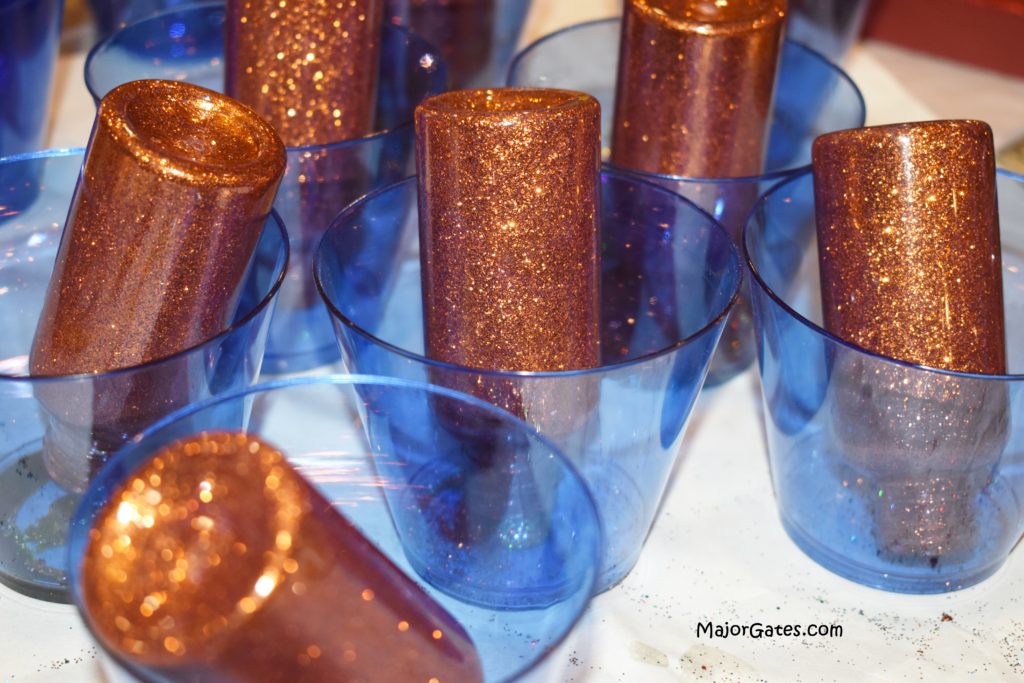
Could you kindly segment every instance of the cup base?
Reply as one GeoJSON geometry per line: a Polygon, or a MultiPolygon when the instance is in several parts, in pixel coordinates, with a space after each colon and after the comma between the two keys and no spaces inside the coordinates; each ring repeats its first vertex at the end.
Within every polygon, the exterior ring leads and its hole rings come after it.
{"type": "Polygon", "coordinates": [[[336,362],[340,357],[340,351],[326,310],[318,301],[316,306],[299,310],[284,310],[280,305],[276,307],[266,350],[261,368],[261,378],[298,373],[336,362]],[[291,330],[294,337],[284,338],[281,332],[291,330]]]}
{"type": "Polygon", "coordinates": [[[267,355],[262,363],[260,376],[261,380],[270,379],[280,379],[282,376],[304,372],[319,367],[329,365],[339,360],[340,356],[336,344],[330,348],[321,348],[307,352],[288,355],[274,356],[267,355]]]}
{"type": "Polygon", "coordinates": [[[784,515],[780,515],[782,524],[787,534],[803,553],[829,571],[859,584],[891,592],[913,594],[939,594],[964,589],[979,583],[994,574],[1005,562],[1005,558],[981,568],[955,575],[936,574],[931,576],[924,575],[919,571],[912,574],[896,571],[880,572],[876,569],[859,564],[825,547],[784,515]]]}
{"type": "Polygon", "coordinates": [[[473,501],[473,492],[480,490],[480,482],[471,483],[462,472],[443,466],[427,465],[411,479],[412,485],[392,512],[397,524],[404,526],[407,538],[403,548],[406,559],[417,574],[437,589],[462,601],[489,609],[527,610],[544,609],[570,598],[581,587],[564,575],[565,558],[559,556],[553,537],[576,528],[573,519],[566,519],[561,528],[550,527],[550,518],[538,513],[544,505],[527,505],[532,492],[514,491],[502,502],[500,519],[493,519],[493,527],[477,525],[481,501],[473,501]],[[502,571],[486,570],[496,557],[505,560],[496,564],[502,571]],[[433,491],[430,500],[420,500],[420,491],[433,491]],[[458,520],[469,516],[468,526],[462,528],[458,520]],[[409,543],[409,538],[416,538],[419,542],[409,543]]]}
{"type": "Polygon", "coordinates": [[[644,494],[626,471],[611,462],[582,467],[583,476],[595,497],[604,502],[602,509],[602,520],[605,536],[605,553],[595,589],[595,593],[605,592],[624,580],[639,559],[642,543],[637,543],[638,538],[645,539],[650,526],[644,522],[648,516],[644,494]]]}
{"type": "Polygon", "coordinates": [[[62,489],[49,475],[42,458],[41,441],[37,440],[0,459],[0,582],[18,592],[36,599],[62,603],[70,602],[67,586],[67,542],[69,523],[80,496],[62,489]]]}

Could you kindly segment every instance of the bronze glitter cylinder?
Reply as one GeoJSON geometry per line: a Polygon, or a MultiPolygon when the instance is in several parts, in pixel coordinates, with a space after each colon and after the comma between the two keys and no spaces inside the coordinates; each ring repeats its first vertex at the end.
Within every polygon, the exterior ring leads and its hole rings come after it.
{"type": "Polygon", "coordinates": [[[848,353],[832,373],[835,404],[829,427],[846,463],[870,478],[878,492],[873,502],[876,537],[884,554],[909,564],[939,564],[971,552],[978,531],[973,502],[986,483],[1008,435],[1008,399],[1004,385],[980,379],[932,372],[892,363],[887,358],[959,372],[1001,374],[1006,370],[1000,247],[992,135],[988,125],[975,121],[932,121],[842,131],[819,137],[812,149],[824,326],[833,334],[883,358],[848,353]]]}
{"type": "Polygon", "coordinates": [[[287,147],[318,145],[360,137],[372,131],[383,8],[380,0],[304,0],[289,2],[274,0],[228,0],[225,30],[226,92],[254,109],[277,130],[287,147]]]}
{"type": "MultiPolygon", "coordinates": [[[[470,394],[517,415],[557,440],[575,432],[597,398],[595,388],[585,376],[549,377],[535,381],[468,370],[560,371],[595,367],[600,364],[600,274],[598,232],[600,144],[600,106],[593,97],[573,91],[511,88],[507,89],[454,91],[427,99],[416,110],[420,251],[426,355],[463,369],[431,368],[431,382],[470,394]]],[[[485,497],[467,490],[474,526],[454,529],[452,539],[469,542],[496,532],[513,495],[500,433],[440,399],[432,404],[441,425],[469,444],[468,455],[496,476],[485,497]]]]}
{"type": "Polygon", "coordinates": [[[183,439],[164,448],[116,491],[91,528],[81,572],[84,609],[94,631],[107,647],[127,660],[150,667],[173,680],[224,680],[275,683],[355,681],[482,681],[482,668],[471,640],[458,623],[363,536],[290,466],[278,450],[245,433],[206,433],[183,439]]]}
{"type": "Polygon", "coordinates": [[[600,111],[598,102],[586,94],[560,90],[510,88],[506,89],[456,91],[429,98],[416,108],[420,236],[426,350],[428,357],[471,368],[513,371],[559,371],[594,367],[600,364],[598,213],[600,149],[600,111]]]}
{"type": "MultiPolygon", "coordinates": [[[[616,166],[651,173],[691,178],[748,178],[763,173],[786,10],[786,0],[625,0],[610,159],[616,166]]],[[[704,181],[671,187],[716,215],[735,241],[739,244],[747,214],[760,193],[756,182],[717,183],[704,181]]],[[[734,306],[711,368],[711,377],[747,366],[753,359],[753,316],[749,295],[743,294],[734,306]]],[[[624,267],[640,275],[644,263],[624,261],[624,267]]],[[[679,337],[679,330],[668,330],[672,336],[679,337]]],[[[675,327],[675,321],[666,321],[667,327],[675,327]]],[[[634,250],[638,259],[643,248],[634,250]]]]}
{"type": "Polygon", "coordinates": [[[812,148],[824,320],[827,330],[867,350],[896,359],[948,370],[1002,375],[1006,370],[1000,243],[995,184],[995,166],[991,128],[979,121],[937,121],[872,127],[836,132],[819,137],[812,148]]]}
{"type": "Polygon", "coordinates": [[[754,176],[762,172],[786,10],[785,0],[625,0],[613,132],[611,161],[616,165],[645,172],[692,177],[715,178],[754,176]]]}
{"type": "Polygon", "coordinates": [[[362,137],[373,132],[384,0],[300,0],[284,3],[274,0],[228,0],[225,28],[225,92],[252,107],[278,131],[290,152],[288,175],[282,187],[282,207],[298,206],[297,216],[288,216],[292,251],[289,266],[289,285],[283,287],[278,305],[281,310],[301,310],[322,305],[308,273],[322,234],[341,207],[368,191],[370,181],[358,147],[323,149],[323,145],[362,137]]]}
{"type": "MultiPolygon", "coordinates": [[[[216,92],[184,83],[164,81],[135,81],[112,90],[100,103],[82,171],[71,205],[31,351],[30,373],[49,376],[96,373],[137,366],[186,350],[225,330],[235,313],[239,289],[271,207],[285,163],[284,147],[275,132],[250,109],[216,92]]],[[[49,414],[43,453],[52,475],[71,489],[79,489],[87,482],[89,452],[107,452],[154,419],[179,406],[183,388],[180,367],[160,366],[121,374],[71,392],[63,383],[39,385],[37,395],[49,414]]]]}

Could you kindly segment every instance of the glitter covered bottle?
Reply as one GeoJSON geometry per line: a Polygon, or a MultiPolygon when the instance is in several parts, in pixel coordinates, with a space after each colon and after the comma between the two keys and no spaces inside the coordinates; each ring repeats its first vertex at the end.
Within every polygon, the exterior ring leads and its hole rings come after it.
{"type": "MultiPolygon", "coordinates": [[[[137,81],[115,88],[101,102],[67,220],[32,347],[30,369],[33,375],[90,374],[140,366],[190,348],[226,329],[235,313],[240,288],[285,166],[284,147],[275,132],[250,109],[218,93],[189,84],[166,81],[137,81]]],[[[70,489],[82,489],[92,466],[87,456],[107,453],[150,422],[179,406],[186,391],[176,367],[154,365],[151,372],[132,371],[94,388],[83,384],[81,394],[40,384],[36,394],[49,413],[43,455],[52,476],[70,489]]]]}
{"type": "Polygon", "coordinates": [[[275,447],[243,433],[215,432],[185,438],[162,449],[120,486],[95,518],[82,564],[81,585],[85,613],[99,639],[120,657],[150,668],[171,680],[219,680],[275,682],[382,681],[482,681],[481,665],[472,642],[459,624],[375,547],[296,472],[275,447]]]}
{"type": "Polygon", "coordinates": [[[288,147],[321,144],[360,137],[372,130],[382,15],[380,0],[306,0],[284,3],[273,0],[230,0],[227,5],[225,48],[226,93],[252,107],[277,130],[288,147]]]}
{"type": "Polygon", "coordinates": [[[598,178],[600,159],[599,106],[595,98],[576,92],[540,89],[495,89],[451,92],[424,100],[416,114],[421,259],[427,356],[450,363],[481,369],[524,371],[560,371],[593,367],[600,364],[598,216],[598,178]]]}
{"type": "Polygon", "coordinates": [[[704,178],[722,178],[758,175],[762,172],[776,74],[781,46],[786,4],[784,0],[734,0],[711,2],[704,0],[627,0],[624,10],[611,158],[613,164],[646,172],[704,178]]]}
{"type": "MultiPolygon", "coordinates": [[[[291,252],[288,279],[280,294],[278,308],[283,314],[301,311],[307,316],[300,325],[327,327],[328,323],[310,276],[312,256],[325,229],[344,205],[365,193],[374,181],[358,145],[331,145],[369,135],[374,129],[383,14],[382,0],[306,0],[285,3],[274,0],[228,0],[225,24],[225,92],[252,107],[279,132],[289,152],[288,168],[277,204],[289,227],[291,252]]],[[[275,369],[302,369],[308,358],[289,358],[299,346],[293,337],[305,333],[300,329],[284,329],[273,323],[270,332],[268,355],[274,357],[275,369]]],[[[318,337],[316,328],[308,332],[318,337]]]]}
{"type": "Polygon", "coordinates": [[[828,332],[873,354],[846,354],[831,374],[835,413],[828,426],[845,462],[870,480],[877,541],[886,555],[903,563],[939,565],[970,553],[979,530],[972,502],[985,485],[1006,438],[1009,415],[1005,385],[954,374],[925,372],[884,359],[967,373],[1002,374],[1006,369],[1000,248],[992,135],[988,125],[975,121],[933,121],[839,131],[818,138],[813,148],[816,214],[824,323],[828,332]]]}
{"type": "MultiPolygon", "coordinates": [[[[426,355],[433,359],[482,372],[450,372],[441,366],[431,370],[431,381],[478,397],[523,418],[554,439],[577,432],[598,396],[592,382],[571,375],[569,380],[527,384],[489,374],[488,370],[544,372],[588,368],[600,365],[600,270],[598,246],[600,106],[591,96],[561,89],[505,89],[454,91],[427,99],[416,110],[420,254],[426,355]]],[[[433,403],[439,422],[469,445],[467,457],[495,474],[490,495],[477,500],[472,489],[457,522],[441,531],[467,543],[495,532],[509,506],[537,507],[508,489],[513,477],[507,470],[506,437],[489,422],[471,419],[442,399],[433,403]]]]}
{"type": "MultiPolygon", "coordinates": [[[[648,173],[703,180],[699,182],[672,183],[672,187],[718,219],[738,244],[748,212],[759,194],[759,183],[749,181],[763,173],[786,10],[786,0],[626,0],[623,14],[610,159],[613,165],[648,173]]],[[[735,305],[710,370],[710,378],[729,378],[753,361],[752,327],[754,322],[748,295],[743,294],[735,305]]],[[[643,244],[635,244],[622,268],[641,272],[640,256],[646,250],[643,244]]],[[[679,337],[675,321],[668,317],[657,321],[669,337],[679,337]]]]}

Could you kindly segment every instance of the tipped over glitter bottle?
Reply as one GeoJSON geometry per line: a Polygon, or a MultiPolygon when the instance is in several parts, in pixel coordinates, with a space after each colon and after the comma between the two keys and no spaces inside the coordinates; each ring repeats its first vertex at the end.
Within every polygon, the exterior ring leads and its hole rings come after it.
{"type": "Polygon", "coordinates": [[[877,543],[886,556],[902,563],[935,567],[960,560],[972,551],[980,530],[973,503],[988,481],[1008,434],[1009,404],[1005,386],[967,375],[926,372],[887,359],[962,373],[1003,374],[1006,370],[1000,245],[991,129],[978,121],[932,121],[841,131],[820,137],[814,145],[814,181],[824,325],[833,335],[881,357],[849,353],[831,372],[835,414],[828,428],[842,451],[843,461],[869,482],[877,543]]]}
{"type": "Polygon", "coordinates": [[[140,429],[179,406],[187,395],[184,378],[170,365],[143,366],[194,346],[227,328],[235,313],[239,291],[284,169],[284,147],[275,132],[250,109],[213,91],[180,82],[136,81],[113,89],[101,102],[62,238],[31,352],[30,372],[38,376],[91,374],[133,367],[134,372],[113,376],[100,387],[80,384],[81,393],[41,383],[36,394],[48,413],[42,454],[52,477],[70,490],[82,490],[95,464],[140,429]]]}
{"type": "Polygon", "coordinates": [[[474,645],[460,624],[377,549],[299,474],[275,447],[243,432],[213,432],[187,437],[164,447],[114,491],[95,519],[82,562],[81,587],[84,614],[102,643],[123,659],[144,666],[170,680],[225,680],[273,683],[353,681],[481,681],[483,672],[474,645]]]}

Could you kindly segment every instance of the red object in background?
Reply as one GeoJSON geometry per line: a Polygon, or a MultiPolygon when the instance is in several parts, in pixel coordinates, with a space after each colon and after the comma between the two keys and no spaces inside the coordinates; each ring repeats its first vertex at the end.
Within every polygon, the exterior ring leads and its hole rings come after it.
{"type": "Polygon", "coordinates": [[[895,43],[909,48],[1019,76],[1024,76],[1024,61],[1020,57],[1024,34],[1024,0],[875,0],[871,5],[865,26],[865,37],[895,43]]]}

